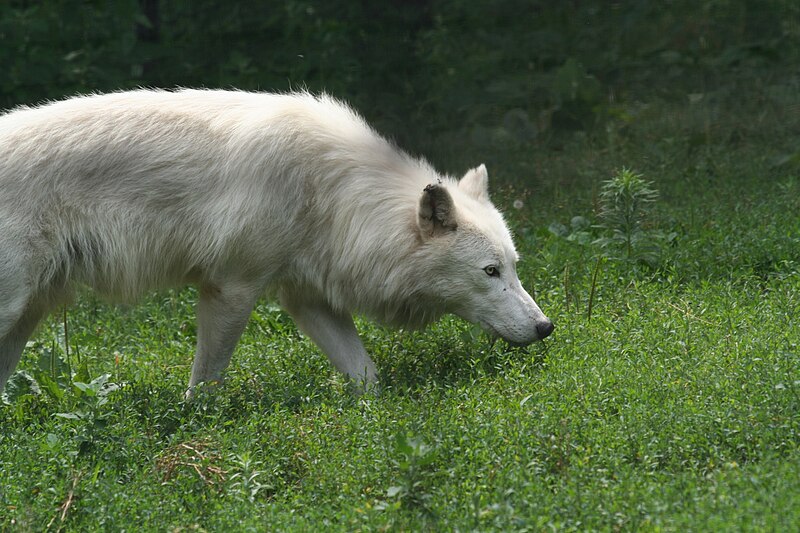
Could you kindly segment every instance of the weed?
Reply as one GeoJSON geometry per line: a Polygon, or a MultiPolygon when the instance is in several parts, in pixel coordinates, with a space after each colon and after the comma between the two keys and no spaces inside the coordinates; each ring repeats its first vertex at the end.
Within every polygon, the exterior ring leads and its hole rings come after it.
{"type": "Polygon", "coordinates": [[[73,409],[67,412],[57,412],[54,416],[64,419],[75,421],[74,434],[74,439],[78,446],[78,453],[86,453],[96,441],[104,439],[103,433],[107,425],[111,412],[102,408],[107,404],[109,394],[119,389],[118,385],[108,381],[110,374],[106,373],[86,383],[79,381],[73,381],[74,400],[73,409]]]}
{"type": "Polygon", "coordinates": [[[241,454],[233,456],[233,461],[236,467],[237,471],[230,475],[229,479],[233,487],[241,491],[248,501],[253,502],[260,493],[266,489],[273,489],[271,485],[261,482],[259,478],[264,477],[264,472],[258,469],[262,467],[262,462],[253,459],[250,452],[248,451],[241,454]]]}
{"type": "Polygon", "coordinates": [[[675,232],[667,235],[656,229],[647,227],[647,223],[652,214],[652,208],[658,197],[658,191],[640,175],[627,168],[622,168],[615,176],[603,183],[600,194],[601,207],[599,215],[600,219],[599,228],[610,234],[602,236],[592,243],[602,248],[604,253],[615,259],[620,259],[630,262],[642,262],[652,267],[657,265],[661,256],[662,246],[676,238],[675,232]]]}
{"type": "Polygon", "coordinates": [[[407,506],[416,507],[425,509],[431,500],[431,494],[427,492],[427,482],[431,472],[430,467],[437,458],[436,449],[428,445],[420,438],[411,436],[405,433],[399,433],[395,435],[394,448],[390,460],[399,473],[399,483],[388,488],[386,492],[387,499],[394,500],[407,506]]]}

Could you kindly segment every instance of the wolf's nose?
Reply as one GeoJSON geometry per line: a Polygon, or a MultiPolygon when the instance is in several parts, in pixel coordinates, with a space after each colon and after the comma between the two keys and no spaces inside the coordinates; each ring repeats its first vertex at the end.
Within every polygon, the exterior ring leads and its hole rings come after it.
{"type": "Polygon", "coordinates": [[[549,319],[545,321],[537,324],[536,328],[539,338],[540,339],[544,339],[552,333],[554,329],[554,324],[549,319]]]}

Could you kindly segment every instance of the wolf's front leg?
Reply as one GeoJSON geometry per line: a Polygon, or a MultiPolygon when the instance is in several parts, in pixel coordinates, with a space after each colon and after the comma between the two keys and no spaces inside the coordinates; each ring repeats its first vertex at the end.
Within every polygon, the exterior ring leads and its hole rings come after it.
{"type": "Polygon", "coordinates": [[[197,310],[197,348],[186,398],[191,398],[193,387],[202,382],[208,383],[221,381],[224,371],[228,365],[236,345],[247,323],[255,303],[261,291],[245,284],[227,282],[219,284],[204,284],[200,286],[197,310]]]}
{"type": "Polygon", "coordinates": [[[357,382],[368,387],[376,383],[377,375],[375,365],[368,355],[358,335],[350,314],[336,312],[327,304],[319,300],[310,300],[283,295],[281,299],[283,306],[293,318],[299,329],[309,337],[327,356],[338,370],[357,382]]]}

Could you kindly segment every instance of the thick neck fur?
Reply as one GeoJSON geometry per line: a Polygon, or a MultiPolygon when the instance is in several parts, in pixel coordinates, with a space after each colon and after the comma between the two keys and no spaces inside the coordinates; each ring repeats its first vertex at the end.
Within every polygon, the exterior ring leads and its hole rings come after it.
{"type": "Polygon", "coordinates": [[[296,275],[290,281],[291,290],[316,293],[333,306],[342,310],[366,315],[386,324],[415,328],[421,327],[437,319],[447,311],[445,302],[432,294],[427,270],[434,266],[441,247],[424,242],[417,226],[417,206],[425,185],[443,180],[430,166],[399,151],[359,122],[358,126],[366,129],[353,131],[359,138],[322,144],[323,154],[316,154],[326,161],[325,172],[306,177],[305,204],[308,212],[299,214],[300,224],[306,232],[295,255],[297,263],[289,270],[296,275]]]}

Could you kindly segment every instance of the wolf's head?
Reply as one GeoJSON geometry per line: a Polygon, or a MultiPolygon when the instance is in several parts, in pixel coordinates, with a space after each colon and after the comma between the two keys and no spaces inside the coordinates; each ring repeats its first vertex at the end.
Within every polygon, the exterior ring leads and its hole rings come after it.
{"type": "Polygon", "coordinates": [[[553,330],[553,325],[521,285],[516,270],[518,256],[508,229],[501,215],[490,201],[488,191],[488,175],[484,165],[470,171],[456,183],[438,183],[428,185],[422,193],[418,209],[418,227],[424,247],[429,249],[435,269],[430,273],[431,291],[445,301],[447,310],[471,322],[479,325],[487,332],[514,344],[525,345],[548,336],[553,330]]]}

